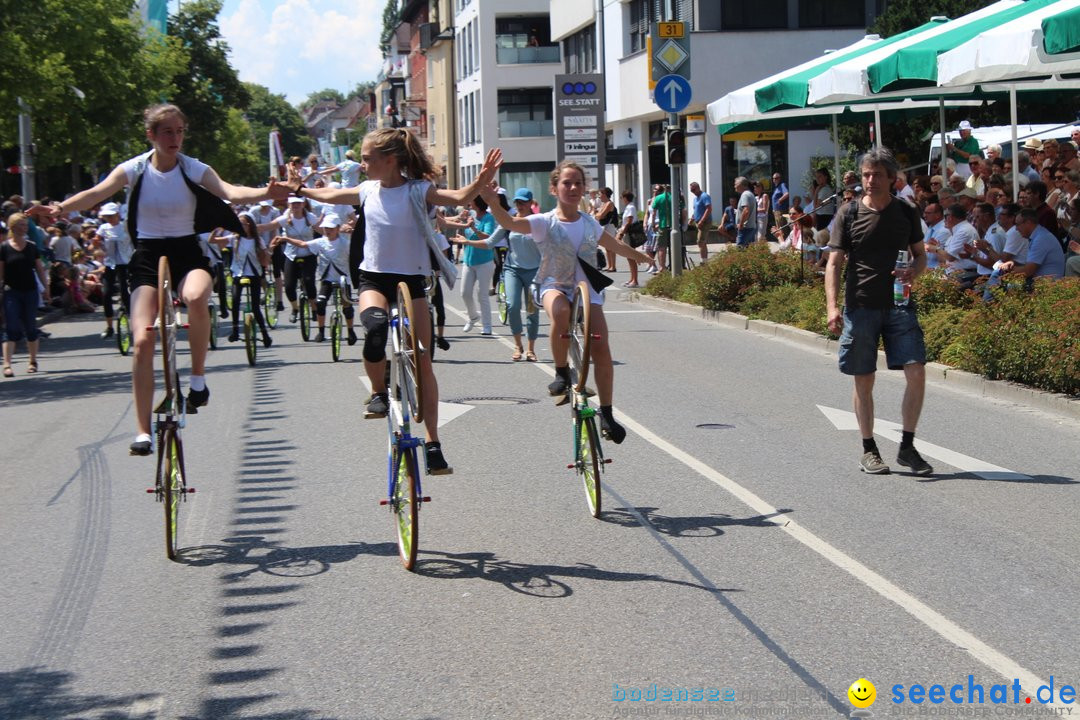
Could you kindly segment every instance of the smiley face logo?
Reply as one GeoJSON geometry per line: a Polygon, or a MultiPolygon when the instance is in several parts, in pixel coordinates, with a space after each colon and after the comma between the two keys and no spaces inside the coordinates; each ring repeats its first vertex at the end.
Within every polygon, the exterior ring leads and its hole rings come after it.
{"type": "Polygon", "coordinates": [[[852,705],[857,708],[867,708],[875,702],[876,698],[876,688],[872,683],[864,678],[860,678],[849,687],[848,692],[848,698],[852,705]]]}

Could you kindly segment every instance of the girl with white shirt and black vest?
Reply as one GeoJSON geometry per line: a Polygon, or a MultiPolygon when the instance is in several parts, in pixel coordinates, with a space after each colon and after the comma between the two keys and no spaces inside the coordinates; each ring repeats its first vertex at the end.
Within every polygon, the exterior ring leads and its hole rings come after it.
{"type": "Polygon", "coordinates": [[[160,256],[168,257],[172,279],[188,311],[191,364],[190,390],[187,398],[189,413],[208,403],[209,393],[205,380],[205,364],[210,332],[209,304],[212,283],[207,260],[200,248],[197,234],[221,225],[236,231],[240,227],[235,215],[221,200],[249,204],[269,197],[269,189],[238,186],[223,181],[211,167],[180,152],[187,127],[186,117],[176,105],[164,104],[149,107],[144,113],[145,134],[152,149],[117,166],[102,182],[63,201],[38,209],[35,214],[57,219],[72,211],[89,210],[130,186],[127,221],[129,234],[134,240],[135,250],[128,268],[131,285],[131,325],[134,331],[133,389],[138,434],[129,449],[133,455],[151,454],[151,416],[154,385],[153,359],[156,334],[152,329],[157,306],[158,264],[160,256]]]}
{"type": "MultiPolygon", "coordinates": [[[[354,188],[306,188],[299,184],[292,190],[299,195],[332,204],[355,204],[361,207],[357,222],[363,224],[363,255],[359,275],[359,306],[361,323],[365,330],[363,353],[365,369],[372,388],[365,417],[384,417],[388,410],[385,370],[390,304],[396,301],[398,282],[406,282],[413,300],[416,337],[430,338],[430,321],[424,284],[432,272],[432,259],[438,251],[433,216],[434,206],[464,204],[477,195],[480,187],[489,185],[502,158],[499,150],[490,151],[476,178],[464,188],[453,190],[436,188],[429,179],[437,175],[437,168],[413,134],[402,128],[387,128],[365,135],[361,151],[361,165],[369,180],[354,188]]],[[[428,352],[420,354],[420,372],[423,391],[426,462],[429,474],[448,474],[452,471],[443,455],[438,437],[438,388],[428,352]]],[[[440,264],[451,288],[456,277],[455,267],[440,264]]]]}

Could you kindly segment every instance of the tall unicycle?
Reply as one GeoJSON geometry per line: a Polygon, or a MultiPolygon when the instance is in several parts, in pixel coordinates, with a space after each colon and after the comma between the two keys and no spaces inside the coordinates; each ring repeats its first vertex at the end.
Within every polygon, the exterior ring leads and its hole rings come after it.
{"type": "Polygon", "coordinates": [[[127,356],[131,349],[133,339],[129,315],[121,303],[116,319],[116,339],[118,350],[122,356],[127,356]]]}
{"type": "Polygon", "coordinates": [[[571,467],[576,468],[582,479],[590,513],[594,518],[600,515],[602,502],[600,472],[604,463],[596,421],[596,409],[589,405],[587,383],[591,354],[591,306],[589,288],[584,282],[580,282],[575,289],[571,306],[569,340],[570,363],[575,376],[572,391],[572,413],[574,433],[574,463],[571,467]]]}

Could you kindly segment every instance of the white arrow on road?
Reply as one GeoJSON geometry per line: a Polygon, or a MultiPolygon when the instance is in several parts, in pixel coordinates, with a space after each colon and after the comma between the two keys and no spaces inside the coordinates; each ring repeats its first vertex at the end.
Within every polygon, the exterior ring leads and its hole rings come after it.
{"type": "MultiPolygon", "coordinates": [[[[960,470],[988,480],[1022,481],[1031,480],[1030,476],[970,457],[920,439],[916,445],[921,454],[948,464],[960,470]]],[[[823,413],[838,430],[858,430],[857,418],[853,412],[817,405],[818,409],[823,413]]],[[[874,434],[899,444],[902,438],[902,425],[874,418],[874,434]]]]}
{"type": "MultiPolygon", "coordinates": [[[[440,401],[438,405],[439,422],[437,427],[441,428],[445,425],[461,416],[473,408],[473,406],[469,405],[453,403],[447,403],[440,401]]],[[[365,376],[360,376],[361,381],[369,394],[371,391],[371,387],[370,380],[365,376]]]]}
{"type": "Polygon", "coordinates": [[[673,107],[677,104],[680,88],[679,82],[670,79],[661,91],[669,94],[669,106],[673,107]]]}

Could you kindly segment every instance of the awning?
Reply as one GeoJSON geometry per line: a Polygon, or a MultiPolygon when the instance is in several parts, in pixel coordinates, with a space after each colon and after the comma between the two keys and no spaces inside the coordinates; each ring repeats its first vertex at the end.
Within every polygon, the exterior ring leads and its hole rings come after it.
{"type": "Polygon", "coordinates": [[[1006,79],[1048,75],[1062,71],[1060,65],[1054,62],[1043,62],[1039,50],[1045,39],[1044,27],[1048,24],[1053,28],[1055,47],[1064,47],[1066,52],[1076,48],[1070,42],[1080,44],[1080,0],[1059,0],[1002,25],[990,28],[968,41],[940,55],[938,59],[937,84],[943,86],[1000,81],[1006,79]],[[1058,19],[1070,14],[1072,25],[1058,19]],[[1071,33],[1074,39],[1067,39],[1071,33]]]}
{"type": "Polygon", "coordinates": [[[1043,44],[1045,52],[1049,55],[1056,55],[1080,51],[1080,8],[1071,8],[1046,18],[1042,21],[1043,44]]]}

